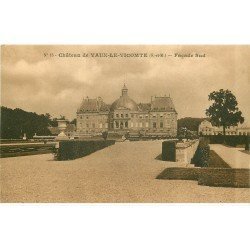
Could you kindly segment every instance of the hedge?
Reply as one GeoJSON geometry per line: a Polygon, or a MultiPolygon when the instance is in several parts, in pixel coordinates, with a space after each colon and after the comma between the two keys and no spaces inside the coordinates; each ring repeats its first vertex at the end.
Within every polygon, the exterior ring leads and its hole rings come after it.
{"type": "Polygon", "coordinates": [[[238,145],[245,145],[249,139],[249,136],[243,135],[226,135],[225,137],[222,135],[205,135],[202,137],[209,139],[209,143],[212,144],[223,144],[225,143],[226,145],[236,147],[238,145]]]}
{"type": "Polygon", "coordinates": [[[58,161],[67,160],[71,160],[86,156],[94,152],[102,149],[111,145],[115,144],[115,140],[111,140],[103,141],[105,140],[100,140],[98,141],[63,141],[59,142],[59,148],[55,153],[55,159],[60,160],[58,161]]]}
{"type": "Polygon", "coordinates": [[[165,161],[171,161],[175,162],[176,160],[176,142],[174,141],[163,141],[162,144],[162,160],[165,161]]]}
{"type": "Polygon", "coordinates": [[[210,149],[209,142],[207,138],[200,138],[199,144],[193,158],[192,157],[191,163],[194,164],[199,167],[207,167],[209,166],[210,154],[210,149]]]}
{"type": "Polygon", "coordinates": [[[248,136],[247,139],[247,141],[245,145],[245,150],[249,151],[250,149],[250,136],[248,136]]]}

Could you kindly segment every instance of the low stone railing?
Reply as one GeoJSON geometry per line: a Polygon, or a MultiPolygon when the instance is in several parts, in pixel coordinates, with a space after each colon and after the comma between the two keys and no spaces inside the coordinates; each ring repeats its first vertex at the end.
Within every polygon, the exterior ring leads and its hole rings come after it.
{"type": "Polygon", "coordinates": [[[179,162],[187,164],[190,164],[193,157],[197,149],[199,142],[198,138],[197,140],[188,141],[182,142],[168,141],[164,141],[162,144],[162,160],[165,161],[179,162]]]}
{"type": "Polygon", "coordinates": [[[190,164],[193,157],[197,149],[199,142],[199,140],[191,140],[193,141],[179,142],[176,145],[176,162],[180,162],[190,164]]]}

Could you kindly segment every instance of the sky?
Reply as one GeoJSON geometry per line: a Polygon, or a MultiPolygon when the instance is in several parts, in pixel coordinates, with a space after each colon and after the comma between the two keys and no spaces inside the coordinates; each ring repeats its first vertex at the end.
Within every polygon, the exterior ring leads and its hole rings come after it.
{"type": "Polygon", "coordinates": [[[40,114],[50,113],[54,118],[62,115],[71,120],[75,118],[77,109],[80,105],[83,98],[87,97],[91,98],[102,97],[105,103],[112,104],[121,94],[121,89],[126,82],[129,96],[137,103],[145,103],[150,102],[151,96],[157,96],[170,95],[178,113],[178,118],[187,117],[205,117],[205,110],[212,103],[208,101],[208,93],[221,89],[229,89],[236,96],[240,109],[247,121],[250,116],[250,46],[197,46],[143,45],[131,46],[105,45],[64,46],[60,45],[48,46],[13,45],[1,47],[1,105],[11,108],[19,108],[40,114]],[[119,54],[119,57],[96,57],[97,53],[107,53],[111,55],[119,54]],[[81,57],[59,57],[60,53],[80,54],[81,57]],[[144,53],[148,57],[131,57],[135,53],[144,53]],[[196,57],[195,54],[204,55],[206,57],[196,57]],[[129,57],[120,57],[126,53],[129,57]],[[193,57],[182,57],[186,55],[193,55],[193,57]],[[157,57],[160,53],[164,57],[157,57]],[[90,53],[95,53],[92,57],[90,53]]]}

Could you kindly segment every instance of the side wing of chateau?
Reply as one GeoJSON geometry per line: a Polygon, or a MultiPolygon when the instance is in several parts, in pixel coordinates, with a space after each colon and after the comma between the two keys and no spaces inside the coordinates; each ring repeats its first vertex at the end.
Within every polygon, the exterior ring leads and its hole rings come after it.
{"type": "MultiPolygon", "coordinates": [[[[213,126],[210,121],[206,120],[205,120],[200,123],[198,131],[199,135],[216,135],[223,134],[223,128],[222,126],[220,127],[213,126]]],[[[242,124],[240,124],[237,126],[231,126],[227,128],[226,129],[225,133],[227,134],[225,135],[250,135],[250,127],[246,122],[242,124]]]]}
{"type": "Polygon", "coordinates": [[[100,97],[94,99],[84,98],[77,112],[77,133],[79,136],[92,135],[98,134],[104,131],[108,131],[110,133],[124,134],[128,132],[132,133],[135,132],[145,134],[159,134],[167,136],[174,137],[177,135],[177,114],[172,99],[166,96],[162,97],[157,97],[151,98],[151,103],[142,103],[138,104],[129,97],[127,87],[123,85],[121,96],[110,105],[106,104],[100,97]]]}

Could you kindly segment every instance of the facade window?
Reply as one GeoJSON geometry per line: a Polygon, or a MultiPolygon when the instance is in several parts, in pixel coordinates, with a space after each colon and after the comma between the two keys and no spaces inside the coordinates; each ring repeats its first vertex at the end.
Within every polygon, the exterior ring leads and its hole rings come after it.
{"type": "Polygon", "coordinates": [[[128,122],[126,120],[125,124],[125,128],[128,128],[128,122]]]}
{"type": "Polygon", "coordinates": [[[138,117],[141,119],[144,117],[141,115],[138,117]]]}
{"type": "Polygon", "coordinates": [[[119,128],[119,123],[117,121],[115,122],[116,128],[119,128]]]}
{"type": "Polygon", "coordinates": [[[156,128],[156,122],[153,122],[153,128],[156,128]]]}
{"type": "Polygon", "coordinates": [[[123,116],[125,115],[121,114],[121,118],[125,117],[123,116]]]}
{"type": "Polygon", "coordinates": [[[131,122],[130,126],[133,127],[133,122],[131,122]]]}
{"type": "Polygon", "coordinates": [[[163,114],[161,114],[160,116],[162,119],[163,115],[163,114]]]}
{"type": "Polygon", "coordinates": [[[163,128],[163,122],[160,122],[160,128],[163,128]]]}

